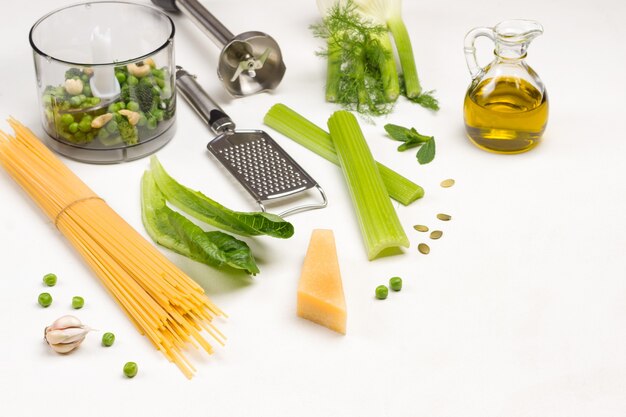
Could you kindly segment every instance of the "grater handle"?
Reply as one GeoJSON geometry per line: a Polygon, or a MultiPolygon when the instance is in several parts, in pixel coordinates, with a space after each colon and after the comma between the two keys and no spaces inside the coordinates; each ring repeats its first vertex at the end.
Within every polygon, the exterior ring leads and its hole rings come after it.
{"type": "Polygon", "coordinates": [[[177,65],[176,76],[177,88],[183,97],[191,106],[207,125],[217,134],[235,130],[235,124],[230,118],[211,98],[196,80],[196,76],[189,74],[186,70],[177,65]]]}

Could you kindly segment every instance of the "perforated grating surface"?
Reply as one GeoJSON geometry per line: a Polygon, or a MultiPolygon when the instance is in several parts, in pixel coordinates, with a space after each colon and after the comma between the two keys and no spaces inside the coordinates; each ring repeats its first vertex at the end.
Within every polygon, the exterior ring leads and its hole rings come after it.
{"type": "Polygon", "coordinates": [[[270,137],[263,131],[238,131],[234,133],[224,134],[209,143],[208,148],[229,171],[248,191],[257,200],[264,201],[293,194],[316,186],[316,182],[270,137]]]}

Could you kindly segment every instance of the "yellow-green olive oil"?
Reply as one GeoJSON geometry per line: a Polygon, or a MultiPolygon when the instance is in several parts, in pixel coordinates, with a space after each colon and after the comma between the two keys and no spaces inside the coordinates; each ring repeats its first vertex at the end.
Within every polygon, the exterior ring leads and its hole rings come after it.
{"type": "Polygon", "coordinates": [[[500,77],[483,80],[478,86],[469,89],[464,102],[464,114],[466,130],[471,141],[479,147],[488,151],[507,154],[524,152],[530,150],[538,144],[546,127],[548,116],[548,101],[546,92],[541,93],[537,88],[527,81],[520,78],[510,77],[500,77]]]}

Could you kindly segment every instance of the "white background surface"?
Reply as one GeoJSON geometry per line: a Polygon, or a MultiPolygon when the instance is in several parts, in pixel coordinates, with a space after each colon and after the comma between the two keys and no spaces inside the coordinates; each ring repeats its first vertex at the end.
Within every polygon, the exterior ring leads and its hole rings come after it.
{"type": "MultiPolygon", "coordinates": [[[[460,416],[469,417],[576,416],[613,417],[626,415],[626,221],[624,111],[625,26],[626,6],[620,1],[404,1],[404,15],[413,43],[423,86],[437,90],[442,107],[437,115],[401,100],[392,116],[362,127],[376,158],[423,185],[427,196],[410,206],[397,209],[412,244],[405,254],[368,263],[341,172],[332,165],[272,131],[273,135],[329,193],[329,208],[292,217],[297,233],[291,240],[249,239],[263,272],[254,280],[234,279],[166,251],[169,257],[203,285],[213,300],[231,316],[218,324],[230,339],[213,357],[190,354],[199,371],[191,382],[138,334],[95,277],[47,219],[4,172],[0,172],[0,355],[0,416],[9,417],[43,415],[132,416],[460,416]],[[492,155],[476,148],[464,138],[461,108],[469,80],[462,52],[463,35],[472,27],[493,25],[508,18],[537,19],[546,30],[531,46],[528,60],[548,86],[551,113],[544,143],[529,153],[515,156],[492,155]],[[349,314],[347,337],[295,317],[295,297],[299,271],[312,227],[335,230],[349,314]],[[42,328],[59,316],[73,312],[68,306],[73,295],[83,295],[87,306],[75,314],[93,327],[116,333],[117,343],[107,350],[99,345],[101,333],[91,334],[77,353],[57,356],[42,341],[42,328]],[[437,138],[438,155],[432,164],[419,167],[412,152],[398,153],[381,128],[386,121],[414,127],[437,138]],[[60,283],[51,290],[56,302],[45,311],[36,304],[44,272],[58,273],[60,283]],[[404,277],[405,289],[383,302],[373,299],[374,288],[395,274],[404,277]],[[418,254],[416,246],[428,237],[411,229],[416,222],[444,230],[444,238],[432,242],[429,256],[418,254]],[[139,375],[131,381],[122,377],[121,368],[130,359],[139,363],[139,375]],[[438,211],[452,214],[454,220],[444,224],[433,218],[438,211]],[[444,190],[437,185],[445,178],[456,178],[457,186],[444,190]]],[[[177,17],[177,62],[191,71],[241,127],[262,127],[262,115],[276,102],[283,102],[323,126],[335,107],[323,101],[325,63],[312,53],[321,45],[306,28],[318,19],[314,1],[220,1],[204,2],[231,31],[260,30],[270,33],[280,43],[288,70],[277,92],[230,101],[214,75],[218,50],[190,21],[177,17]]],[[[28,32],[33,22],[49,10],[69,3],[61,0],[33,1],[13,6],[0,27],[0,117],[14,116],[41,134],[28,32]]],[[[238,210],[254,209],[253,203],[204,150],[211,135],[183,100],[179,102],[177,136],[158,155],[172,176],[238,210]]],[[[147,159],[119,165],[98,166],[66,161],[70,167],[141,233],[139,181],[147,159]]],[[[487,58],[491,47],[486,42],[479,44],[487,58]]]]}

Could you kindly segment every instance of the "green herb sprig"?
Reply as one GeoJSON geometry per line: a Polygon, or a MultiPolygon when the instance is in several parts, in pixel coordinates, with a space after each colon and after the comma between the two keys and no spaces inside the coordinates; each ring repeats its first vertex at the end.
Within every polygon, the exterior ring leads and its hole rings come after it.
{"type": "Polygon", "coordinates": [[[410,40],[399,9],[399,2],[378,2],[373,6],[360,1],[348,0],[344,2],[327,1],[330,6],[324,10],[322,23],[310,26],[314,36],[326,40],[326,48],[316,54],[327,58],[326,101],[341,104],[346,109],[356,111],[367,116],[380,116],[391,112],[399,95],[405,96],[408,100],[433,111],[439,110],[439,105],[433,91],[423,92],[417,74],[410,40]],[[390,34],[394,38],[398,56],[403,69],[402,74],[398,70],[390,34]]]}
{"type": "Polygon", "coordinates": [[[391,139],[402,142],[402,144],[398,146],[397,150],[401,152],[412,148],[419,147],[416,157],[420,165],[421,164],[426,164],[430,162],[434,159],[436,151],[435,141],[433,136],[426,136],[417,132],[415,128],[408,128],[393,124],[386,124],[384,127],[387,133],[391,139]]]}

